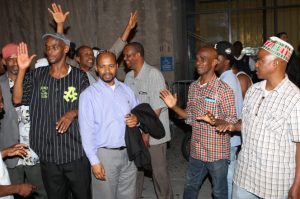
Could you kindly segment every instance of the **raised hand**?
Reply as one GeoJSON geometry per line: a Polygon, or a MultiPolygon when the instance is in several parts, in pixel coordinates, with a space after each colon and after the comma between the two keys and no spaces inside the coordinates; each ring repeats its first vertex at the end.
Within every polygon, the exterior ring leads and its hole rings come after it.
{"type": "Polygon", "coordinates": [[[36,55],[34,53],[33,55],[29,57],[28,52],[27,44],[23,42],[21,42],[18,47],[17,54],[18,52],[17,57],[17,61],[19,69],[27,69],[30,65],[33,59],[36,55]]]}
{"type": "Polygon", "coordinates": [[[70,13],[69,11],[68,11],[64,13],[63,12],[60,5],[56,5],[55,3],[52,3],[52,11],[49,7],[48,10],[51,13],[54,20],[57,24],[62,23],[64,23],[67,17],[70,13]]]}
{"type": "Polygon", "coordinates": [[[175,94],[171,95],[173,94],[169,91],[170,90],[164,89],[160,91],[160,97],[165,103],[169,108],[174,108],[172,107],[176,106],[177,100],[177,95],[175,94]]]}
{"type": "Polygon", "coordinates": [[[136,26],[138,17],[138,11],[137,10],[135,11],[130,13],[130,17],[128,21],[128,25],[127,26],[131,29],[132,29],[136,26]]]}

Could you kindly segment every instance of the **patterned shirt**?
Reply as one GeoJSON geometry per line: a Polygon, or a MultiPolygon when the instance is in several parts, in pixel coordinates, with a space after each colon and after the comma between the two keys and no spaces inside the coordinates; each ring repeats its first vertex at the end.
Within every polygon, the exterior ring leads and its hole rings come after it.
{"type": "Polygon", "coordinates": [[[30,132],[30,145],[40,158],[41,161],[59,164],[67,163],[76,160],[85,155],[82,145],[79,130],[78,119],[75,118],[66,132],[61,135],[56,129],[56,123],[66,112],[78,109],[79,94],[89,85],[88,79],[86,73],[82,72],[78,69],[70,67],[68,75],[60,79],[56,79],[49,75],[50,66],[34,69],[26,74],[23,84],[23,94],[22,105],[29,105],[31,121],[30,132]]]}
{"type": "Polygon", "coordinates": [[[239,155],[235,173],[234,181],[237,185],[258,196],[264,198],[277,199],[286,197],[295,177],[295,166],[296,143],[300,141],[300,90],[286,77],[273,90],[269,92],[265,90],[266,81],[260,82],[252,86],[248,91],[245,98],[242,116],[242,130],[243,142],[242,149],[239,155]]]}
{"type": "Polygon", "coordinates": [[[215,127],[208,124],[202,121],[197,121],[196,118],[197,116],[201,116],[208,112],[212,113],[216,118],[224,120],[233,123],[237,122],[235,107],[235,101],[233,91],[227,84],[220,80],[215,78],[211,80],[211,81],[204,85],[200,85],[200,78],[196,81],[192,83],[189,89],[187,107],[186,111],[188,115],[186,122],[192,126],[191,155],[191,157],[201,160],[205,162],[213,162],[222,159],[229,159],[230,138],[229,134],[222,135],[217,132],[215,127]]]}

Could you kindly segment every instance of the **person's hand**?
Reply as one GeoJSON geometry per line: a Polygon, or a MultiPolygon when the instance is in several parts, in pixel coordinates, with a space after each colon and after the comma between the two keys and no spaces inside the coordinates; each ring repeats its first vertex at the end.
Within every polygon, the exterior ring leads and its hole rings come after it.
{"type": "Polygon", "coordinates": [[[29,57],[28,52],[27,44],[23,42],[21,42],[18,47],[17,52],[17,61],[19,69],[27,69],[30,65],[33,59],[36,55],[34,53],[33,55],[29,57]]]}
{"type": "Polygon", "coordinates": [[[143,141],[146,147],[149,147],[150,145],[149,141],[150,143],[150,137],[149,133],[144,133],[143,131],[142,134],[141,133],[143,141]]]}
{"type": "Polygon", "coordinates": [[[107,180],[106,179],[105,171],[104,167],[102,163],[97,163],[99,164],[92,165],[92,172],[96,179],[103,181],[107,180]]]}
{"type": "Polygon", "coordinates": [[[23,158],[25,158],[27,156],[27,152],[28,146],[24,144],[16,144],[12,146],[2,150],[1,152],[2,154],[3,159],[5,157],[19,156],[23,158]]]}
{"type": "Polygon", "coordinates": [[[69,11],[68,11],[64,13],[63,12],[60,5],[56,5],[55,3],[52,3],[52,11],[49,7],[48,10],[51,13],[54,20],[57,24],[62,23],[64,23],[67,17],[70,13],[69,11]]]}
{"type": "Polygon", "coordinates": [[[300,197],[300,183],[296,183],[294,182],[288,193],[288,199],[299,199],[300,197]]]}
{"type": "Polygon", "coordinates": [[[204,121],[210,124],[211,125],[215,125],[216,121],[216,118],[209,112],[208,111],[205,115],[196,117],[196,120],[199,121],[204,121]]]}
{"type": "Polygon", "coordinates": [[[22,184],[18,184],[18,192],[17,194],[23,197],[27,197],[33,193],[36,189],[36,186],[32,185],[33,184],[24,183],[22,184]]]}
{"type": "Polygon", "coordinates": [[[66,132],[69,127],[76,116],[76,113],[74,111],[70,111],[68,112],[67,112],[61,117],[59,119],[56,123],[56,130],[60,133],[62,134],[66,132]]]}
{"type": "Polygon", "coordinates": [[[160,97],[165,103],[169,108],[174,108],[172,107],[176,106],[177,100],[177,95],[175,94],[171,95],[173,94],[169,91],[170,90],[164,89],[160,91],[160,97]]]}
{"type": "Polygon", "coordinates": [[[130,18],[129,18],[127,26],[131,29],[132,29],[136,26],[138,17],[138,11],[137,10],[135,11],[130,13],[130,18]]]}
{"type": "Polygon", "coordinates": [[[131,114],[127,114],[125,118],[125,122],[128,127],[131,128],[135,127],[138,123],[138,119],[134,114],[130,113],[131,114]]]}

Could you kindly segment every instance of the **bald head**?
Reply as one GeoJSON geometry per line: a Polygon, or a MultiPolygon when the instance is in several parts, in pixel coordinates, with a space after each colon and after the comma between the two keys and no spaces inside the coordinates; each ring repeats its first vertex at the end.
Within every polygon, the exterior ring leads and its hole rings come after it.
{"type": "Polygon", "coordinates": [[[199,75],[214,74],[214,71],[216,66],[218,62],[217,57],[218,55],[216,49],[212,47],[208,46],[209,47],[204,47],[198,50],[196,57],[196,68],[199,75]]]}

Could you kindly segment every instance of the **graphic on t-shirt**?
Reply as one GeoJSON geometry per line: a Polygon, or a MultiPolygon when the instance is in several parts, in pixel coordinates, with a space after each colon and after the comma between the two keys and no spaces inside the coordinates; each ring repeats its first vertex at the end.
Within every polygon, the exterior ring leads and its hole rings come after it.
{"type": "Polygon", "coordinates": [[[48,86],[41,86],[40,89],[41,98],[43,99],[47,99],[48,97],[48,86]]]}
{"type": "Polygon", "coordinates": [[[71,102],[73,102],[77,100],[78,93],[76,92],[76,88],[72,86],[70,86],[69,88],[68,86],[68,91],[64,91],[64,98],[66,102],[69,102],[71,99],[71,102]]]}

